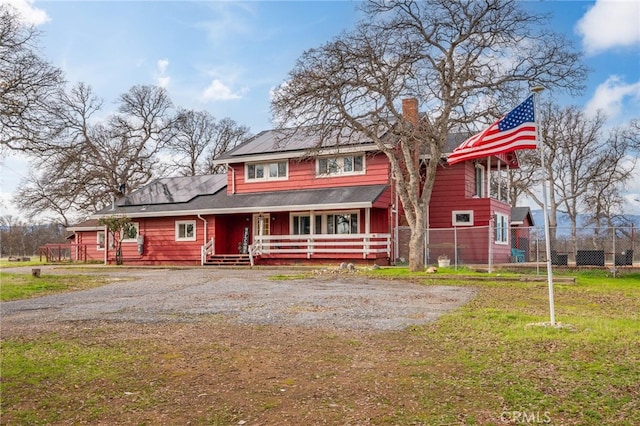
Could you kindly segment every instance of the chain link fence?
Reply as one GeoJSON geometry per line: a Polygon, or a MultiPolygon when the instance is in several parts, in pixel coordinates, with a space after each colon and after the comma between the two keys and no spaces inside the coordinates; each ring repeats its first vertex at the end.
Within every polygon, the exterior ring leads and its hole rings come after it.
{"type": "MultiPolygon", "coordinates": [[[[618,267],[633,266],[635,262],[640,262],[640,256],[636,248],[640,248],[640,239],[634,226],[628,227],[612,227],[596,229],[592,228],[579,228],[575,229],[558,227],[550,229],[551,262],[553,266],[562,267],[618,267]]],[[[531,229],[532,241],[536,244],[535,261],[546,261],[545,244],[545,234],[543,228],[536,227],[531,229]]]]}
{"type": "MultiPolygon", "coordinates": [[[[517,226],[504,230],[491,226],[481,226],[429,229],[423,234],[425,245],[424,260],[426,265],[447,264],[453,267],[471,265],[501,265],[514,263],[545,266],[547,260],[544,228],[517,226]]],[[[551,243],[551,262],[553,267],[561,268],[584,267],[623,267],[640,266],[640,255],[636,248],[640,248],[640,238],[634,226],[629,227],[593,228],[579,228],[573,231],[569,228],[560,228],[550,229],[551,243]]],[[[409,227],[397,227],[395,256],[397,264],[408,260],[410,231],[409,227]]]]}

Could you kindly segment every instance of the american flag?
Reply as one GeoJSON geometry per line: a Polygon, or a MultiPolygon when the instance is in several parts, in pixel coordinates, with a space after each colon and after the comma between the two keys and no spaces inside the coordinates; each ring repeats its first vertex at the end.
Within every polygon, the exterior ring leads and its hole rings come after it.
{"type": "Polygon", "coordinates": [[[537,148],[536,129],[534,110],[534,99],[532,95],[521,104],[483,131],[469,138],[456,148],[448,157],[448,164],[452,165],[463,161],[510,153],[517,150],[537,148]]]}

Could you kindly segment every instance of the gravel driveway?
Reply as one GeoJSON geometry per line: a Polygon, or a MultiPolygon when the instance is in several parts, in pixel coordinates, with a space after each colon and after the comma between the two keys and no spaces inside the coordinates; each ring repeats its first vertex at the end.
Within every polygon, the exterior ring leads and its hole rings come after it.
{"type": "MultiPolygon", "coordinates": [[[[354,273],[326,273],[308,278],[279,280],[269,279],[275,275],[300,275],[300,270],[276,269],[216,269],[212,268],[107,270],[96,272],[49,267],[44,267],[42,273],[96,273],[109,275],[115,282],[98,288],[25,300],[0,303],[3,329],[20,328],[64,321],[98,320],[143,322],[196,321],[215,315],[243,324],[267,324],[364,330],[397,330],[434,320],[444,313],[469,301],[474,295],[473,289],[464,287],[421,285],[408,282],[370,279],[354,273]]],[[[22,271],[29,274],[30,268],[22,271]]]]}

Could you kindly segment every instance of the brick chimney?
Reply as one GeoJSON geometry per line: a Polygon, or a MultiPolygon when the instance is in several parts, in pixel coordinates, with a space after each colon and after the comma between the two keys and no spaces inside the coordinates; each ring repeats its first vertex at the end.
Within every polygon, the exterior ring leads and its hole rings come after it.
{"type": "Polygon", "coordinates": [[[405,120],[417,127],[419,114],[418,111],[418,102],[417,98],[406,98],[402,100],[402,114],[405,120]]]}

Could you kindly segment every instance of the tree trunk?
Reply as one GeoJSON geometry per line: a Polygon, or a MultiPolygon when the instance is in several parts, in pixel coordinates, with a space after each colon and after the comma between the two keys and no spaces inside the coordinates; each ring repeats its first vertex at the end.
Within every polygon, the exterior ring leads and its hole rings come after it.
{"type": "Polygon", "coordinates": [[[411,272],[420,272],[424,271],[424,251],[425,247],[424,232],[425,228],[424,223],[424,215],[418,215],[414,225],[411,229],[411,234],[409,244],[409,268],[411,272]]]}

